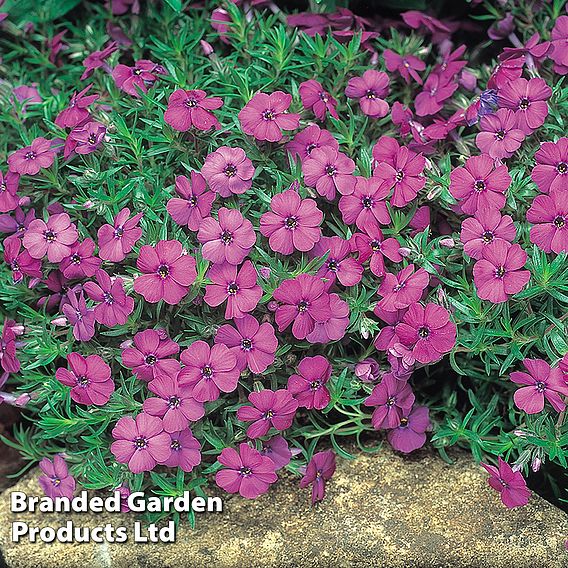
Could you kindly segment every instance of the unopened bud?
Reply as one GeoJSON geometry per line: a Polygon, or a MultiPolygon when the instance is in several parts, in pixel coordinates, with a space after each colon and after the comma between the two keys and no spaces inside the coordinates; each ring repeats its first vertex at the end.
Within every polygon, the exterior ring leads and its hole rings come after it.
{"type": "Polygon", "coordinates": [[[31,200],[29,196],[24,196],[20,198],[18,203],[20,207],[26,207],[30,205],[31,201],[31,200]]]}
{"type": "Polygon", "coordinates": [[[204,55],[208,57],[214,53],[214,48],[208,42],[204,40],[200,40],[200,44],[204,55]]]}
{"type": "Polygon", "coordinates": [[[439,241],[440,246],[448,248],[454,248],[455,246],[455,241],[450,237],[446,237],[448,238],[444,238],[439,241]]]}
{"type": "Polygon", "coordinates": [[[273,300],[269,302],[267,306],[270,311],[274,312],[278,309],[279,305],[279,303],[273,300]]]}
{"type": "Polygon", "coordinates": [[[261,267],[259,271],[260,275],[264,278],[267,279],[269,278],[271,274],[271,270],[270,267],[264,267],[266,266],[262,267],[261,267]]]}
{"type": "Polygon", "coordinates": [[[401,256],[406,258],[406,257],[410,256],[411,251],[410,248],[406,247],[400,247],[398,252],[401,256]]]}
{"type": "Polygon", "coordinates": [[[52,325],[57,326],[64,326],[68,325],[68,321],[66,317],[64,316],[59,316],[61,317],[54,318],[51,322],[52,325]]]}

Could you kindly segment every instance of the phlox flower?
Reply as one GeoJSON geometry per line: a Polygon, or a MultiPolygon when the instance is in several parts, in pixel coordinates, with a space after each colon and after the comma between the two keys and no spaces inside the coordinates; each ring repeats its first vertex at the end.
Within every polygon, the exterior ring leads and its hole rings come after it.
{"type": "Polygon", "coordinates": [[[119,463],[127,463],[131,473],[139,473],[152,470],[159,463],[163,463],[171,456],[171,436],[163,430],[163,423],[161,419],[142,412],[135,417],[125,416],[119,419],[112,431],[114,441],[109,448],[119,463]]]}
{"type": "Polygon", "coordinates": [[[322,237],[314,247],[311,252],[310,256],[317,257],[322,257],[327,254],[327,257],[323,264],[317,272],[317,276],[326,279],[330,287],[337,280],[345,287],[353,286],[360,282],[363,274],[363,266],[358,260],[350,256],[351,252],[351,247],[350,242],[337,236],[332,237],[322,237]]]}
{"type": "Polygon", "coordinates": [[[484,116],[480,119],[479,126],[481,131],[476,135],[476,144],[480,151],[495,159],[501,159],[511,157],[515,151],[519,149],[525,137],[524,133],[518,126],[518,119],[514,111],[506,108],[501,108],[496,113],[484,116]]]}
{"type": "Polygon", "coordinates": [[[370,396],[364,401],[364,405],[370,407],[375,407],[371,419],[374,430],[383,429],[395,428],[400,425],[402,417],[408,413],[414,404],[415,397],[409,384],[405,381],[399,381],[391,375],[387,373],[379,384],[375,386],[370,396]]]}
{"type": "Polygon", "coordinates": [[[505,193],[511,182],[511,178],[505,165],[500,165],[496,167],[494,161],[487,155],[469,157],[464,166],[456,168],[450,173],[450,191],[453,196],[460,201],[460,207],[465,214],[474,214],[478,211],[485,211],[491,209],[499,210],[504,207],[506,200],[505,193]]]}
{"type": "Polygon", "coordinates": [[[106,133],[106,128],[102,123],[91,121],[83,125],[75,127],[69,134],[65,142],[64,151],[64,158],[66,159],[73,153],[84,155],[91,153],[97,150],[104,138],[106,133]]]}
{"type": "Polygon", "coordinates": [[[67,290],[67,296],[68,302],[62,306],[62,310],[68,321],[73,327],[73,335],[77,341],[88,341],[93,338],[95,331],[94,324],[95,318],[93,309],[88,309],[85,302],[84,293],[81,291],[78,297],[76,293],[72,290],[67,290]]]}
{"type": "Polygon", "coordinates": [[[203,176],[198,172],[192,171],[190,177],[191,181],[184,175],[176,176],[175,181],[176,192],[180,197],[170,198],[166,207],[168,212],[172,218],[178,225],[187,226],[190,230],[195,231],[199,229],[203,219],[210,215],[212,204],[216,196],[215,192],[207,191],[206,181],[203,176]]]}
{"type": "Polygon", "coordinates": [[[32,258],[27,250],[22,250],[22,244],[20,239],[14,238],[6,238],[3,243],[4,249],[4,260],[12,271],[13,279],[13,283],[20,283],[24,276],[29,276],[35,278],[42,278],[42,272],[41,268],[42,264],[40,260],[32,258]]]}
{"type": "Polygon", "coordinates": [[[90,114],[87,108],[95,102],[99,97],[99,95],[87,95],[93,84],[89,84],[86,88],[77,93],[73,93],[68,106],[58,114],[55,120],[55,124],[61,128],[73,128],[90,120],[90,114]]]}
{"type": "Polygon", "coordinates": [[[292,334],[298,339],[305,339],[314,329],[316,322],[325,322],[332,316],[329,295],[326,291],[326,285],[322,279],[308,274],[301,274],[295,278],[283,281],[273,294],[273,298],[279,303],[275,316],[279,331],[283,332],[292,323],[292,334]]]}
{"type": "Polygon", "coordinates": [[[487,83],[487,88],[493,90],[498,90],[509,83],[521,77],[526,58],[525,54],[520,56],[500,61],[498,65],[497,65],[487,83]]]}
{"type": "Polygon", "coordinates": [[[43,474],[39,476],[38,480],[39,484],[46,495],[52,499],[60,497],[72,498],[76,487],[76,481],[69,473],[65,460],[60,455],[55,455],[52,461],[47,458],[43,458],[39,463],[39,467],[43,474]]]}
{"type": "Polygon", "coordinates": [[[19,372],[21,366],[16,353],[17,346],[16,345],[16,335],[13,329],[9,324],[10,320],[5,320],[0,338],[0,365],[5,373],[15,373],[19,372]]]}
{"type": "Polygon", "coordinates": [[[497,241],[483,248],[482,258],[476,262],[473,268],[474,282],[477,289],[477,293],[480,298],[495,303],[499,303],[507,301],[510,295],[520,292],[530,279],[530,271],[521,269],[526,265],[527,253],[517,244],[512,245],[504,241],[497,241]]]}
{"type": "Polygon", "coordinates": [[[193,127],[199,130],[206,131],[212,128],[217,129],[221,128],[218,120],[211,111],[218,109],[223,105],[223,100],[219,97],[207,97],[207,93],[202,90],[190,90],[178,89],[170,95],[168,102],[168,107],[164,115],[164,121],[177,131],[184,132],[193,127]]]}
{"type": "Polygon", "coordinates": [[[13,216],[4,214],[0,214],[0,232],[11,234],[9,238],[15,238],[22,239],[30,224],[35,218],[35,210],[31,209],[24,213],[24,212],[19,206],[13,211],[13,216]]]}
{"type": "Polygon", "coordinates": [[[169,458],[163,462],[163,465],[170,467],[177,467],[186,472],[191,472],[195,467],[201,463],[201,447],[200,443],[193,435],[189,428],[180,431],[170,433],[170,443],[171,453],[169,458]]]}
{"type": "Polygon", "coordinates": [[[149,303],[155,303],[162,300],[171,305],[177,304],[187,294],[189,287],[195,280],[197,275],[195,259],[189,255],[185,254],[181,243],[176,240],[161,240],[153,247],[149,245],[142,246],[137,261],[137,268],[143,273],[134,280],[134,290],[145,298],[149,303]]]}
{"type": "Polygon", "coordinates": [[[460,239],[464,246],[464,252],[469,256],[477,260],[481,258],[484,247],[496,241],[500,240],[508,242],[512,242],[515,238],[516,234],[516,229],[512,218],[508,215],[501,216],[498,210],[490,208],[479,208],[474,217],[467,218],[462,223],[461,228],[460,239]]]}
{"type": "Polygon", "coordinates": [[[370,358],[366,358],[356,364],[354,368],[354,372],[358,379],[363,382],[368,383],[372,383],[376,381],[381,377],[381,373],[379,363],[374,359],[370,358]]]}
{"type": "Polygon", "coordinates": [[[418,74],[418,71],[422,71],[426,69],[426,64],[418,58],[412,55],[400,55],[395,53],[389,49],[385,49],[383,55],[387,69],[391,72],[397,71],[408,85],[412,79],[421,85],[422,84],[422,80],[418,74]]]}
{"type": "Polygon", "coordinates": [[[293,139],[286,144],[287,151],[294,156],[298,156],[303,160],[307,158],[314,149],[328,146],[334,149],[338,150],[339,146],[338,142],[328,130],[322,129],[317,124],[312,124],[307,127],[296,134],[293,139]]]}
{"type": "Polygon", "coordinates": [[[265,436],[272,427],[280,431],[288,429],[291,425],[298,407],[298,401],[293,398],[291,393],[285,389],[280,389],[275,391],[268,389],[264,389],[258,392],[254,391],[248,395],[248,399],[252,406],[244,405],[240,407],[237,412],[237,416],[238,420],[252,423],[247,429],[246,433],[248,437],[253,439],[265,436]]]}
{"type": "Polygon", "coordinates": [[[402,416],[399,426],[387,432],[387,439],[392,448],[406,454],[418,449],[424,445],[426,441],[426,436],[425,432],[432,426],[429,417],[429,409],[424,406],[413,406],[411,410],[402,416]]]}
{"type": "Polygon", "coordinates": [[[312,79],[301,83],[299,87],[299,92],[303,105],[305,109],[311,109],[314,114],[319,120],[324,121],[328,112],[335,119],[339,118],[336,110],[337,102],[322,86],[318,81],[312,79]]]}
{"type": "Polygon", "coordinates": [[[179,362],[171,357],[179,352],[180,348],[178,344],[165,335],[166,334],[153,329],[149,329],[136,333],[133,339],[133,346],[125,348],[122,352],[122,364],[127,368],[132,369],[134,375],[138,378],[145,381],[150,381],[161,376],[176,376],[180,368],[179,362]]]}
{"type": "Polygon", "coordinates": [[[102,50],[98,50],[91,53],[84,59],[82,63],[85,69],[80,79],[82,81],[89,78],[93,74],[94,70],[102,67],[108,69],[106,61],[118,48],[118,43],[113,41],[106,45],[102,50]]]}
{"type": "Polygon", "coordinates": [[[341,197],[338,205],[342,215],[343,221],[347,224],[355,224],[360,230],[364,231],[369,225],[379,223],[385,225],[390,224],[391,220],[386,204],[386,199],[390,192],[389,184],[384,182],[379,178],[373,177],[369,179],[357,175],[353,193],[341,197]]]}
{"type": "Polygon", "coordinates": [[[344,337],[346,330],[349,325],[349,307],[348,303],[340,298],[338,294],[331,293],[329,298],[330,302],[331,317],[325,321],[321,322],[315,322],[314,329],[306,336],[306,340],[312,343],[320,343],[325,344],[331,341],[338,341],[344,337]]]}
{"type": "Polygon", "coordinates": [[[329,450],[315,453],[307,466],[305,474],[300,483],[300,488],[305,488],[312,484],[312,493],[311,495],[312,505],[324,499],[326,482],[332,477],[336,468],[335,453],[329,450]]]}
{"type": "Polygon", "coordinates": [[[180,385],[188,385],[193,387],[192,397],[199,402],[207,402],[217,400],[222,392],[226,393],[234,391],[237,387],[240,372],[236,357],[226,345],[216,344],[211,347],[204,341],[199,340],[194,342],[181,353],[181,360],[184,365],[178,377],[180,385]]]}
{"type": "Polygon", "coordinates": [[[290,463],[293,454],[283,436],[279,435],[273,437],[268,440],[262,442],[262,447],[260,451],[261,455],[268,457],[274,464],[277,471],[290,463]]]}
{"type": "Polygon", "coordinates": [[[413,359],[423,364],[428,364],[439,360],[454,347],[456,339],[456,325],[451,321],[449,312],[443,307],[429,302],[426,306],[416,303],[409,306],[400,323],[396,327],[396,334],[404,346],[411,350],[413,359]]]}
{"type": "Polygon", "coordinates": [[[381,328],[374,342],[375,348],[380,351],[387,351],[395,346],[395,344],[400,343],[400,340],[396,333],[396,329],[399,323],[401,323],[408,308],[392,311],[383,310],[377,304],[374,309],[374,314],[382,320],[387,325],[381,328]]]}
{"type": "Polygon", "coordinates": [[[297,250],[304,252],[311,250],[321,237],[321,230],[320,226],[323,220],[323,213],[318,209],[315,201],[311,199],[302,199],[294,189],[289,189],[274,196],[271,200],[271,211],[264,213],[260,220],[260,233],[269,239],[269,246],[273,251],[288,255],[297,250]]]}
{"type": "Polygon", "coordinates": [[[568,178],[565,174],[568,174],[568,138],[562,137],[556,142],[543,142],[535,155],[536,164],[531,173],[531,177],[538,187],[541,192],[547,193],[551,190],[558,189],[565,189],[568,178]]]}
{"type": "Polygon", "coordinates": [[[530,490],[526,487],[526,483],[522,475],[519,471],[514,471],[509,464],[508,464],[499,457],[497,467],[483,463],[480,463],[490,475],[488,483],[492,488],[499,492],[503,503],[508,508],[513,508],[526,505],[530,498],[531,494],[530,490]]]}
{"type": "Polygon", "coordinates": [[[135,97],[140,97],[139,90],[146,94],[149,86],[153,85],[160,74],[168,74],[161,65],[156,64],[149,60],[139,60],[131,67],[123,64],[119,64],[112,70],[112,76],[117,87],[121,90],[135,97]]]}
{"type": "Polygon", "coordinates": [[[262,455],[258,451],[245,443],[240,443],[238,452],[233,448],[224,448],[218,458],[219,463],[225,467],[217,472],[215,479],[217,485],[229,493],[239,493],[243,498],[253,499],[267,492],[271,484],[277,481],[278,477],[275,472],[275,466],[271,459],[262,455]]]}
{"type": "Polygon", "coordinates": [[[381,118],[387,115],[389,110],[389,104],[383,99],[389,94],[389,79],[387,74],[370,69],[365,71],[362,77],[354,77],[348,80],[348,84],[345,90],[345,94],[348,98],[357,99],[364,114],[373,118],[381,118]]]}
{"type": "Polygon", "coordinates": [[[265,93],[257,93],[253,97],[238,114],[239,119],[243,132],[261,141],[278,142],[283,138],[283,130],[296,130],[299,126],[299,114],[288,113],[288,109],[292,101],[292,96],[281,91],[277,91],[269,95],[265,93]]]}
{"type": "Polygon", "coordinates": [[[218,193],[222,197],[229,197],[233,194],[241,194],[248,190],[252,185],[252,180],[255,170],[251,161],[241,148],[232,148],[223,146],[211,153],[206,158],[201,173],[213,191],[218,193]]]}
{"type": "Polygon", "coordinates": [[[98,232],[99,258],[112,262],[121,262],[131,250],[142,235],[142,229],[137,225],[142,216],[141,212],[129,219],[130,211],[128,208],[124,208],[115,216],[113,225],[105,224],[99,228],[98,232]]]}
{"type": "Polygon", "coordinates": [[[369,223],[364,229],[365,233],[355,233],[352,238],[352,243],[359,254],[358,259],[360,263],[364,263],[370,259],[369,267],[374,276],[382,277],[386,272],[384,259],[385,257],[394,262],[401,262],[403,258],[400,254],[399,249],[401,248],[399,242],[394,238],[390,237],[385,239],[379,227],[375,224],[369,223]]]}
{"type": "Polygon", "coordinates": [[[119,277],[112,279],[105,270],[98,269],[95,274],[96,282],[87,282],[82,286],[89,298],[97,303],[94,308],[95,320],[100,323],[109,327],[114,327],[118,325],[124,325],[127,321],[129,315],[134,311],[134,300],[125,293],[123,279],[119,277]]]}
{"type": "Polygon", "coordinates": [[[568,250],[568,188],[550,190],[549,195],[540,195],[535,197],[527,213],[527,220],[534,225],[530,228],[530,240],[542,250],[548,253],[552,252],[559,254],[568,250]]]}
{"type": "Polygon", "coordinates": [[[419,268],[415,271],[415,264],[410,264],[396,274],[386,273],[382,282],[378,290],[378,294],[383,297],[377,304],[379,308],[388,311],[393,311],[405,308],[418,301],[421,297],[423,292],[428,285],[430,279],[429,275],[423,268],[419,268]]]}
{"type": "Polygon", "coordinates": [[[568,73],[568,51],[567,47],[568,39],[568,16],[562,15],[556,19],[554,26],[551,33],[551,43],[552,47],[549,56],[554,62],[554,72],[564,75],[568,73]]]}
{"type": "Polygon", "coordinates": [[[10,172],[22,175],[37,175],[41,169],[49,168],[53,164],[55,157],[55,152],[52,148],[52,142],[42,137],[38,137],[32,141],[31,145],[13,152],[8,158],[7,162],[10,172]]]}
{"type": "Polygon", "coordinates": [[[257,272],[251,261],[247,259],[239,270],[233,265],[227,263],[212,265],[208,272],[208,278],[213,282],[207,285],[204,300],[210,306],[216,307],[226,301],[225,319],[242,318],[245,314],[254,310],[262,296],[262,290],[257,283],[257,272]]]}
{"type": "Polygon", "coordinates": [[[421,117],[435,114],[442,110],[444,102],[451,97],[458,87],[458,84],[450,77],[436,73],[431,73],[428,77],[424,85],[423,91],[417,94],[414,102],[415,106],[416,114],[421,117]]]}
{"type": "Polygon", "coordinates": [[[274,361],[278,343],[273,326],[267,322],[260,324],[251,314],[246,314],[242,317],[234,320],[236,328],[228,324],[220,325],[215,337],[215,343],[221,343],[227,346],[236,357],[239,369],[244,370],[247,366],[254,374],[262,374],[274,361]]]}
{"type": "Polygon", "coordinates": [[[92,239],[87,238],[81,242],[75,242],[70,249],[70,254],[62,259],[59,267],[64,276],[69,279],[82,279],[92,277],[96,272],[100,266],[101,260],[94,255],[94,251],[95,245],[92,239]]]}
{"type": "Polygon", "coordinates": [[[73,352],[67,355],[69,369],[61,367],[56,370],[56,379],[65,385],[71,387],[70,396],[74,401],[81,404],[102,406],[108,402],[115,389],[115,384],[111,377],[111,369],[109,365],[105,363],[101,357],[97,355],[90,355],[85,358],[81,354],[73,352]]]}
{"type": "Polygon", "coordinates": [[[10,212],[17,208],[19,201],[17,193],[20,175],[9,171],[5,174],[0,170],[0,213],[10,212]]]}
{"type": "Polygon", "coordinates": [[[287,388],[298,402],[299,407],[305,408],[309,410],[314,409],[321,410],[327,406],[330,400],[330,394],[326,385],[330,378],[332,373],[332,368],[328,360],[319,354],[313,357],[304,357],[298,365],[296,374],[291,375],[288,380],[287,388]]]}
{"type": "Polygon", "coordinates": [[[245,219],[238,210],[221,207],[218,212],[218,220],[208,217],[201,221],[197,237],[202,246],[202,257],[216,264],[225,262],[232,265],[237,265],[243,262],[255,243],[256,238],[252,224],[249,220],[245,219]]]}
{"type": "Polygon", "coordinates": [[[328,146],[312,150],[308,158],[303,161],[302,168],[305,183],[309,187],[314,187],[319,195],[329,200],[333,200],[336,194],[336,190],[343,195],[347,195],[353,192],[355,184],[355,178],[352,174],[355,169],[355,163],[347,156],[338,150],[328,146]]]}

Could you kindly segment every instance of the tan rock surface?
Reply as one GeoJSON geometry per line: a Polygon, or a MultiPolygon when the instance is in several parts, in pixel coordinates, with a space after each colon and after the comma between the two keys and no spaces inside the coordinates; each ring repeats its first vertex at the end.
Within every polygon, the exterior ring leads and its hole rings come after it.
{"type": "MultiPolygon", "coordinates": [[[[115,526],[132,524],[134,515],[106,514],[98,515],[10,514],[7,492],[0,497],[0,547],[9,568],[141,568],[292,567],[313,566],[317,567],[382,566],[393,568],[413,566],[549,568],[568,566],[568,554],[563,547],[568,534],[568,516],[536,495],[524,509],[508,510],[502,506],[497,496],[486,484],[486,474],[465,455],[459,454],[455,465],[448,465],[426,450],[411,458],[397,456],[385,448],[379,454],[359,456],[355,461],[338,460],[338,471],[329,485],[327,499],[316,508],[310,508],[308,492],[297,489],[297,480],[283,480],[265,496],[251,502],[237,497],[226,499],[224,513],[199,515],[197,528],[193,531],[186,526],[179,526],[176,544],[17,544],[9,543],[11,521],[22,520],[38,526],[61,526],[69,517],[77,526],[93,526],[112,522],[115,526]]],[[[23,479],[15,488],[36,496],[40,494],[35,476],[23,479]]]]}

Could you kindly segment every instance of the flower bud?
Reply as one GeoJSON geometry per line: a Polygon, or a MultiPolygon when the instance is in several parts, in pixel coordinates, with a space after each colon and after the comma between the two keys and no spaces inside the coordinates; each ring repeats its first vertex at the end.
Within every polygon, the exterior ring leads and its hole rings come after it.
{"type": "Polygon", "coordinates": [[[204,55],[208,57],[214,53],[214,48],[208,42],[204,40],[200,40],[200,44],[204,55]]]}
{"type": "Polygon", "coordinates": [[[66,317],[65,316],[61,316],[56,318],[51,321],[51,324],[55,326],[64,326],[68,325],[68,321],[66,317]]]}

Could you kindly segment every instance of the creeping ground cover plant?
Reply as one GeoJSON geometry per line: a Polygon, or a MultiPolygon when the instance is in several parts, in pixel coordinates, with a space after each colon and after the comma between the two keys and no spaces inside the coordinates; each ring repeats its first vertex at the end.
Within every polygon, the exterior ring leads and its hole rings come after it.
{"type": "Polygon", "coordinates": [[[568,355],[566,318],[568,307],[568,87],[568,16],[563,1],[471,2],[449,19],[413,10],[366,19],[345,8],[287,14],[273,2],[130,2],[113,0],[51,15],[47,8],[24,15],[12,1],[3,6],[0,43],[0,229],[2,233],[1,298],[4,319],[0,343],[0,402],[21,408],[22,422],[3,440],[20,451],[28,467],[40,463],[39,484],[48,496],[71,496],[77,487],[174,496],[187,489],[202,497],[214,489],[256,499],[286,475],[310,490],[312,503],[323,500],[339,460],[389,445],[403,455],[430,445],[449,461],[451,445],[469,449],[508,508],[526,504],[531,494],[526,483],[559,498],[568,457],[568,355]]]}

